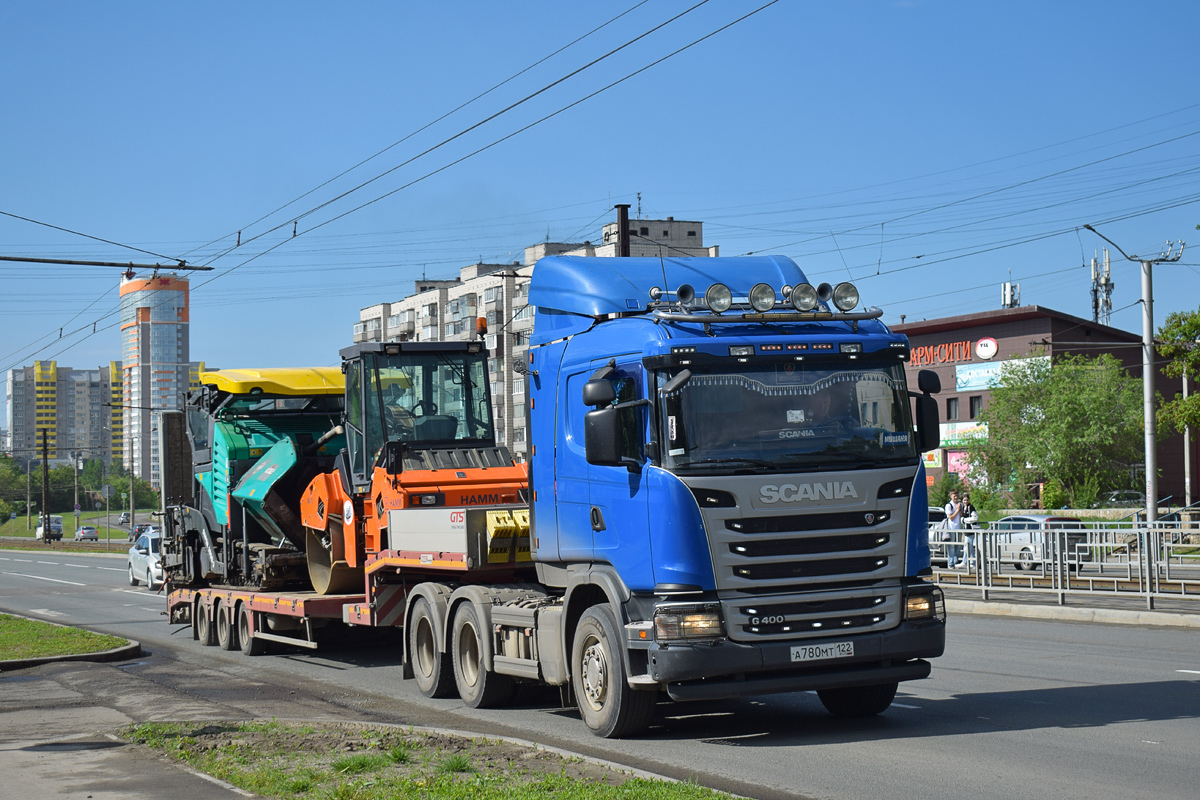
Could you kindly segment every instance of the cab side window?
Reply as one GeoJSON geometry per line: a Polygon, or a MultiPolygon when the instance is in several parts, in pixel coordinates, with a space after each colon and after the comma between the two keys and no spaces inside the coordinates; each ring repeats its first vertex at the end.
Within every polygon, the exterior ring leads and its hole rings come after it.
{"type": "MultiPolygon", "coordinates": [[[[644,458],[643,451],[643,420],[644,408],[639,406],[619,409],[619,427],[621,443],[620,456],[641,462],[644,458]]],[[[620,367],[611,377],[618,404],[634,401],[642,397],[640,385],[640,371],[626,367],[620,367]]]]}

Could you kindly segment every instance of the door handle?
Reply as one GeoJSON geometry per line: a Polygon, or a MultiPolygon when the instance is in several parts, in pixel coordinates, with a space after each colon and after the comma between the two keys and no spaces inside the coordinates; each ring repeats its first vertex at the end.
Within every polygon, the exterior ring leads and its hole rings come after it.
{"type": "Polygon", "coordinates": [[[606,529],[606,527],[601,509],[596,506],[592,506],[590,513],[591,526],[594,531],[602,531],[606,529]]]}

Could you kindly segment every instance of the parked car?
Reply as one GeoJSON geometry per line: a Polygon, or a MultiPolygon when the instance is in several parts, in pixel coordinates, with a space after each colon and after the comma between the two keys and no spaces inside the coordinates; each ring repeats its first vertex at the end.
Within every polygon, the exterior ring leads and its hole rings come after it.
{"type": "Polygon", "coordinates": [[[82,526],[76,530],[74,537],[74,541],[98,541],[98,533],[96,528],[91,526],[82,526]]]}
{"type": "Polygon", "coordinates": [[[1063,557],[1069,565],[1091,560],[1091,553],[1085,546],[1088,540],[1087,531],[1080,520],[1074,517],[1047,515],[1014,515],[1001,518],[989,525],[1001,562],[1013,563],[1017,569],[1034,570],[1050,557],[1059,531],[1065,531],[1065,550],[1063,557]]]}
{"type": "Polygon", "coordinates": [[[1136,490],[1115,490],[1103,494],[1093,506],[1097,508],[1136,508],[1140,509],[1146,507],[1146,497],[1144,493],[1136,490]]]}
{"type": "Polygon", "coordinates": [[[928,506],[928,541],[931,554],[931,560],[945,560],[946,557],[942,537],[946,515],[943,507],[928,506]]]}
{"type": "Polygon", "coordinates": [[[129,512],[126,511],[121,513],[118,521],[118,525],[127,525],[131,522],[129,512]]]}
{"type": "Polygon", "coordinates": [[[161,536],[158,532],[141,535],[129,550],[128,559],[129,583],[132,587],[144,582],[150,590],[154,591],[162,584],[164,577],[159,555],[161,536]]]}

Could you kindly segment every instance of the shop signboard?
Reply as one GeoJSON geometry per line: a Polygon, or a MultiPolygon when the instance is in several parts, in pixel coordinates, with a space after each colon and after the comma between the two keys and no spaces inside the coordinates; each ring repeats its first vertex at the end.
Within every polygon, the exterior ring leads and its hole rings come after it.
{"type": "Polygon", "coordinates": [[[940,423],[941,445],[946,448],[965,447],[972,439],[981,438],[986,439],[988,435],[987,423],[978,421],[971,421],[967,422],[940,423]]]}

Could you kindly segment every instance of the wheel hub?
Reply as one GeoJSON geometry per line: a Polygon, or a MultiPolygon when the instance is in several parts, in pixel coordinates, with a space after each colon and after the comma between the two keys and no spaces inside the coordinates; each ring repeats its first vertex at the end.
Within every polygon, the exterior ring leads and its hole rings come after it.
{"type": "Polygon", "coordinates": [[[603,650],[597,643],[592,643],[584,651],[582,661],[582,680],[584,692],[590,705],[598,709],[603,703],[606,694],[607,676],[607,666],[603,650]]]}

